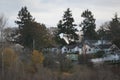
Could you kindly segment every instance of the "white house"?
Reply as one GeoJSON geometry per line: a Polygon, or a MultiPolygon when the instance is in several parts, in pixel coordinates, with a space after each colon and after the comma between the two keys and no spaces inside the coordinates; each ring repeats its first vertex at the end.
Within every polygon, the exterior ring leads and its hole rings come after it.
{"type": "Polygon", "coordinates": [[[120,56],[117,54],[107,54],[103,59],[103,61],[115,61],[120,60],[120,56]]]}
{"type": "Polygon", "coordinates": [[[74,45],[70,45],[64,46],[61,48],[61,52],[64,53],[76,53],[76,52],[80,54],[82,54],[82,45],[81,44],[78,44],[74,45]]]}
{"type": "Polygon", "coordinates": [[[83,48],[83,52],[87,53],[85,54],[90,54],[98,52],[100,49],[100,48],[91,44],[84,44],[83,48]]]}
{"type": "Polygon", "coordinates": [[[64,46],[61,48],[61,52],[64,53],[68,52],[68,50],[66,46],[64,46]]]}

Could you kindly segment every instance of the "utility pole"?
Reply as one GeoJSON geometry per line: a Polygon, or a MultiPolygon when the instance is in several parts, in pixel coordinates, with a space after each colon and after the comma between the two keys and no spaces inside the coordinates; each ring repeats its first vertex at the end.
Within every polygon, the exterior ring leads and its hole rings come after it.
{"type": "Polygon", "coordinates": [[[82,63],[86,64],[86,50],[85,37],[85,32],[83,30],[83,38],[82,42],[83,46],[83,52],[82,50],[83,54],[83,58],[84,62],[82,63]]]}

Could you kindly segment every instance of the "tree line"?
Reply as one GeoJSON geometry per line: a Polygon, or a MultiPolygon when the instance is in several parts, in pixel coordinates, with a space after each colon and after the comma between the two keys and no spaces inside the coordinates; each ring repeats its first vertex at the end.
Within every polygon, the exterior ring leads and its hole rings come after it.
{"type": "MultiPolygon", "coordinates": [[[[80,32],[82,33],[81,37],[82,35],[82,41],[87,40],[104,40],[102,39],[106,40],[110,40],[120,48],[120,19],[117,14],[117,12],[114,16],[111,21],[106,22],[101,26],[100,27],[98,30],[94,30],[96,29],[96,22],[95,24],[96,19],[94,17],[93,13],[89,10],[88,9],[84,11],[83,12],[81,15],[81,16],[83,19],[83,21],[79,24],[78,28],[79,27],[81,28],[80,32]]],[[[74,18],[72,17],[72,13],[69,7],[64,13],[63,18],[63,19],[59,21],[58,26],[57,24],[58,32],[56,34],[56,40],[59,44],[64,45],[68,44],[61,38],[60,39],[60,35],[61,33],[65,34],[62,36],[66,37],[67,41],[68,39],[69,44],[74,44],[78,41],[79,37],[76,32],[78,31],[76,27],[78,25],[74,24],[74,18]]]]}
{"type": "MultiPolygon", "coordinates": [[[[119,74],[120,74],[116,65],[112,67],[104,65],[100,66],[94,68],[92,64],[88,64],[88,66],[84,65],[74,65],[72,61],[66,58],[66,54],[55,54],[48,52],[42,52],[42,49],[50,47],[53,47],[57,45],[63,46],[64,45],[71,44],[71,45],[76,43],[79,39],[77,32],[79,32],[77,28],[77,24],[74,23],[74,19],[72,16],[72,12],[69,7],[65,12],[64,11],[63,18],[58,23],[57,28],[52,34],[49,29],[44,25],[46,24],[38,23],[38,22],[34,20],[36,19],[31,15],[26,6],[22,7],[18,14],[17,20],[15,22],[18,26],[18,28],[12,29],[10,27],[6,29],[4,29],[6,25],[6,21],[8,21],[3,17],[5,16],[0,16],[0,24],[1,40],[2,44],[0,44],[0,72],[0,76],[1,80],[41,80],[80,80],[78,79],[89,80],[100,80],[104,79],[108,80],[112,80],[114,79],[119,80],[119,74]],[[18,43],[26,48],[30,48],[27,50],[22,50],[24,49],[11,43],[18,43]],[[66,38],[61,38],[60,34],[64,34],[61,36],[66,38]],[[65,42],[68,41],[68,43],[65,42]]],[[[115,44],[119,46],[120,44],[120,38],[119,40],[120,32],[120,20],[117,14],[115,14],[115,18],[114,16],[111,21],[106,23],[101,26],[100,25],[100,29],[96,31],[96,27],[94,15],[93,16],[92,12],[87,9],[81,15],[81,17],[85,18],[83,20],[78,26],[82,28],[80,32],[84,33],[81,36],[83,37],[83,41],[87,39],[91,40],[104,39],[106,38],[112,40],[115,44]]],[[[80,56],[80,59],[82,59],[82,56],[80,56]]]]}
{"type": "MultiPolygon", "coordinates": [[[[112,20],[105,23],[96,31],[96,22],[95,24],[96,19],[94,17],[93,13],[89,10],[88,9],[82,12],[81,16],[83,19],[83,21],[79,24],[78,25],[74,23],[75,21],[72,15],[72,12],[69,7],[64,13],[62,18],[58,23],[56,28],[57,28],[53,33],[55,34],[51,34],[50,30],[44,25],[46,24],[38,23],[39,22],[35,21],[35,18],[31,15],[26,6],[24,8],[23,6],[19,12],[18,11],[18,16],[16,21],[15,22],[18,26],[18,27],[15,31],[8,35],[8,33],[5,34],[7,35],[6,37],[7,41],[12,42],[18,43],[22,45],[27,48],[31,49],[42,50],[43,48],[52,47],[58,45],[62,46],[65,45],[69,44],[73,44],[77,43],[80,37],[77,33],[82,33],[81,37],[82,39],[82,41],[87,40],[93,40],[104,39],[108,39],[110,40],[119,47],[120,47],[120,37],[119,39],[120,33],[120,19],[117,14],[116,12],[115,16],[112,19],[112,20]],[[82,29],[80,31],[76,28],[79,27],[82,29]],[[60,35],[63,34],[61,39],[60,35]]],[[[10,31],[6,29],[5,33],[7,30],[8,32],[10,31]]]]}

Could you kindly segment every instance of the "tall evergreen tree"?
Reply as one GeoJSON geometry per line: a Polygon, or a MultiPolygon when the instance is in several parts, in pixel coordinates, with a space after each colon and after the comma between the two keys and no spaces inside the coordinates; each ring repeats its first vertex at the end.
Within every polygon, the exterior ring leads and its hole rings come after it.
{"type": "Polygon", "coordinates": [[[113,38],[120,37],[120,17],[119,19],[117,14],[115,14],[114,18],[113,18],[111,22],[110,20],[110,26],[108,28],[110,31],[113,38]]]}
{"type": "Polygon", "coordinates": [[[19,28],[17,32],[18,36],[15,40],[17,40],[15,41],[21,44],[26,47],[31,48],[32,48],[33,44],[32,46],[33,40],[32,33],[30,34],[31,29],[32,31],[32,24],[34,21],[34,19],[30,13],[27,9],[26,5],[25,7],[21,7],[23,8],[19,11],[17,19],[19,20],[15,21],[15,22],[18,26],[19,28]]]}
{"type": "Polygon", "coordinates": [[[60,34],[65,32],[64,31],[64,30],[62,26],[63,25],[62,20],[60,20],[57,26],[58,28],[58,29],[55,34],[55,39],[58,45],[59,44],[66,45],[67,44],[64,39],[60,37],[60,34]]]}
{"type": "Polygon", "coordinates": [[[108,28],[110,31],[112,38],[113,43],[116,44],[120,49],[120,19],[116,13],[115,16],[112,20],[111,22],[110,20],[110,26],[108,28]]]}
{"type": "Polygon", "coordinates": [[[44,24],[37,23],[30,13],[27,9],[27,7],[21,7],[23,8],[19,11],[18,16],[18,20],[14,22],[18,25],[19,28],[16,34],[18,37],[15,39],[16,41],[17,42],[24,46],[25,47],[32,49],[38,49],[36,50],[40,49],[39,50],[45,47],[48,47],[52,45],[52,39],[48,31],[48,30],[44,24]]]}
{"type": "Polygon", "coordinates": [[[81,16],[82,17],[84,18],[83,22],[80,24],[80,28],[81,26],[82,28],[84,39],[94,40],[97,39],[97,34],[95,30],[96,26],[94,17],[93,16],[92,12],[87,9],[87,10],[84,11],[81,16]]]}
{"type": "Polygon", "coordinates": [[[105,22],[105,23],[101,25],[99,29],[97,30],[98,36],[100,39],[107,40],[111,40],[112,38],[110,31],[108,28],[110,25],[110,23],[109,22],[105,22]]]}
{"type": "MultiPolygon", "coordinates": [[[[62,32],[64,36],[62,37],[65,37],[70,44],[76,42],[74,41],[78,40],[78,35],[76,33],[77,29],[75,27],[76,25],[74,23],[74,17],[73,19],[72,14],[69,8],[68,7],[67,12],[66,10],[63,16],[63,19],[59,21],[59,24],[57,25],[58,29],[58,34],[57,35],[61,34],[62,32]]],[[[59,37],[58,36],[60,43],[64,45],[64,41],[59,37]],[[61,43],[61,41],[62,41],[62,42],[61,43]]]]}

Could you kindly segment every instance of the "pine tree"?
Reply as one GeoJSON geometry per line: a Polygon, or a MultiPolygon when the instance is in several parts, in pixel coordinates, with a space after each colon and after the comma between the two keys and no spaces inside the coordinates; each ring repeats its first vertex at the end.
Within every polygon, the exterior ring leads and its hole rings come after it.
{"type": "MultiPolygon", "coordinates": [[[[67,12],[66,10],[63,16],[63,19],[59,21],[59,24],[57,25],[58,29],[58,32],[57,36],[59,36],[62,32],[65,38],[66,36],[67,41],[71,44],[71,43],[75,43],[76,40],[78,40],[78,36],[75,32],[78,30],[74,27],[77,25],[72,23],[74,23],[74,18],[73,20],[72,14],[69,8],[68,7],[67,12]]],[[[60,42],[58,42],[62,44],[65,45],[63,39],[62,39],[59,37],[58,37],[60,42]]]]}
{"type": "Polygon", "coordinates": [[[81,16],[82,17],[84,18],[83,22],[80,24],[80,28],[81,26],[82,28],[84,39],[94,40],[97,39],[97,34],[95,30],[96,26],[94,16],[93,18],[92,12],[87,9],[87,10],[84,11],[81,16]]]}
{"type": "Polygon", "coordinates": [[[27,7],[21,7],[23,8],[19,11],[18,16],[18,20],[14,22],[18,25],[19,28],[16,34],[15,35],[19,36],[15,39],[16,41],[17,42],[24,46],[24,47],[28,48],[32,50],[33,49],[40,50],[45,47],[51,46],[52,44],[52,39],[45,25],[43,24],[37,23],[30,13],[27,9],[27,7]]]}
{"type": "Polygon", "coordinates": [[[57,44],[62,45],[66,45],[67,44],[64,39],[60,37],[60,34],[64,32],[63,28],[62,27],[63,23],[62,25],[62,20],[60,20],[57,26],[58,28],[58,29],[55,34],[55,42],[56,40],[57,44]]]}
{"type": "Polygon", "coordinates": [[[34,19],[30,13],[27,9],[26,5],[25,7],[21,7],[23,8],[19,11],[17,19],[19,20],[15,21],[15,22],[18,26],[19,28],[17,32],[18,36],[15,40],[17,40],[15,41],[26,47],[31,48],[32,48],[33,44],[32,46],[33,39],[32,34],[30,31],[32,30],[32,24],[34,21],[34,19]]]}
{"type": "Polygon", "coordinates": [[[113,43],[116,44],[120,49],[120,19],[116,13],[115,16],[112,20],[111,22],[110,20],[110,26],[108,28],[110,31],[112,38],[113,43]]]}
{"type": "Polygon", "coordinates": [[[110,24],[109,29],[113,38],[120,37],[120,17],[119,19],[117,14],[115,14],[115,16],[112,20],[111,22],[110,20],[110,24]]]}

